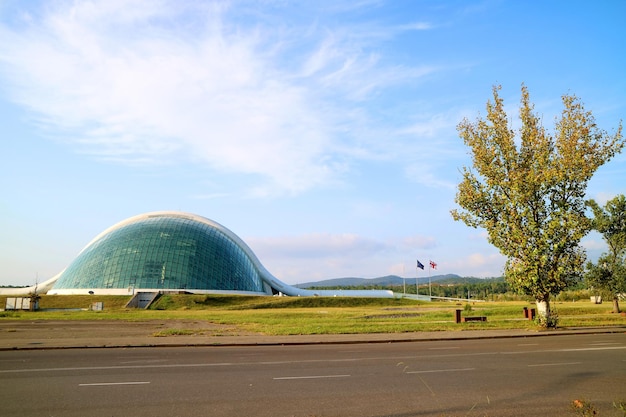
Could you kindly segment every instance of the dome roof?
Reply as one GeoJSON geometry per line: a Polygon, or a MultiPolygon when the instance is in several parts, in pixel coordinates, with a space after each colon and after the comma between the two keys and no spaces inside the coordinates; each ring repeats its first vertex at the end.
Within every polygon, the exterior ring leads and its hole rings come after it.
{"type": "Polygon", "coordinates": [[[125,293],[135,289],[160,291],[171,290],[198,292],[235,292],[271,294],[271,290],[261,275],[267,272],[260,264],[250,249],[236,235],[217,223],[199,216],[177,212],[154,212],[133,217],[117,224],[100,234],[85,247],[76,258],[59,276],[50,293],[85,293],[89,291],[101,293],[125,293]]]}
{"type": "Polygon", "coordinates": [[[235,234],[223,226],[209,219],[189,213],[164,211],[144,214],[127,219],[109,228],[94,238],[64,271],[37,287],[19,289],[26,292],[38,291],[50,294],[112,294],[127,295],[144,292],[235,293],[261,295],[282,294],[292,296],[307,296],[394,297],[393,292],[384,290],[311,290],[294,287],[279,280],[266,270],[249,247],[235,234]]]}

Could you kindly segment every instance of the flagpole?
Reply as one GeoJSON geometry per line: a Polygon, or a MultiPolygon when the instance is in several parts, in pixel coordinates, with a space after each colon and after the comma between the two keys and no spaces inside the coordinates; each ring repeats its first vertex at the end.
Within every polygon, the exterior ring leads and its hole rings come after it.
{"type": "Polygon", "coordinates": [[[431,280],[431,276],[432,262],[431,260],[429,267],[429,296],[432,300],[432,295],[431,280]]]}
{"type": "Polygon", "coordinates": [[[406,295],[406,285],[405,270],[405,266],[403,263],[403,270],[402,274],[403,280],[403,294],[406,295]]]}
{"type": "Polygon", "coordinates": [[[416,266],[416,295],[419,295],[419,291],[418,278],[418,266],[416,266]]]}
{"type": "Polygon", "coordinates": [[[419,260],[417,260],[416,265],[416,296],[419,296],[419,286],[418,273],[418,269],[420,269],[424,270],[424,265],[419,262],[419,260]]]}
{"type": "Polygon", "coordinates": [[[431,298],[432,301],[432,296],[431,277],[431,271],[432,269],[436,269],[437,265],[434,261],[430,260],[429,263],[429,273],[428,271],[429,277],[429,295],[431,298]]]}

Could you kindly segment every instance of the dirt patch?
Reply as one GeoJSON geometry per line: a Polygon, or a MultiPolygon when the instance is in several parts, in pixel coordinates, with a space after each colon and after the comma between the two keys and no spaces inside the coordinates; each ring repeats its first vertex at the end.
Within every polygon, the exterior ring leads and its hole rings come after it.
{"type": "Polygon", "coordinates": [[[389,319],[398,318],[411,318],[418,317],[422,315],[421,313],[397,313],[395,314],[386,314],[372,315],[364,316],[365,319],[384,319],[391,318],[389,319]]]}
{"type": "Polygon", "coordinates": [[[0,339],[36,339],[40,340],[67,339],[86,339],[90,338],[105,339],[136,338],[165,336],[174,337],[178,334],[208,336],[233,335],[246,335],[251,333],[241,330],[234,326],[212,323],[207,321],[189,320],[153,320],[137,322],[115,321],[95,321],[85,320],[75,321],[53,320],[26,321],[22,320],[0,320],[0,339]]]}

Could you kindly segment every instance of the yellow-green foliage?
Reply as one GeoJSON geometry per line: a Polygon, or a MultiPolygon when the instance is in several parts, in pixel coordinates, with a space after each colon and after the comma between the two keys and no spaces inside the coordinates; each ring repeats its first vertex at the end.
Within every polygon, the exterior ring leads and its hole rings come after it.
{"type": "Polygon", "coordinates": [[[460,208],[451,211],[453,219],[462,221],[471,227],[486,229],[489,241],[507,258],[504,272],[508,283],[515,289],[533,297],[546,305],[546,315],[550,312],[548,304],[552,295],[564,290],[582,274],[585,257],[579,243],[592,227],[584,209],[586,188],[595,171],[622,150],[626,143],[623,137],[621,123],[614,134],[609,134],[597,127],[592,113],[585,110],[581,101],[576,96],[562,96],[563,110],[552,133],[543,127],[541,114],[535,112],[526,87],[522,85],[522,97],[519,110],[520,124],[519,131],[514,131],[498,87],[493,87],[493,101],[487,102],[487,116],[474,121],[464,119],[458,126],[459,134],[471,152],[472,166],[463,168],[456,200],[460,208]]]}

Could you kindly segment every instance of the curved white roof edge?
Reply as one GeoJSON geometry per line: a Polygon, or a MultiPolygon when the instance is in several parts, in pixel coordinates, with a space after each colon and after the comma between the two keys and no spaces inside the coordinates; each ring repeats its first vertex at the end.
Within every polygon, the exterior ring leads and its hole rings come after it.
{"type": "Polygon", "coordinates": [[[15,295],[42,294],[46,294],[53,286],[59,277],[60,273],[50,279],[32,286],[27,287],[13,288],[0,288],[0,295],[15,295]]]}

